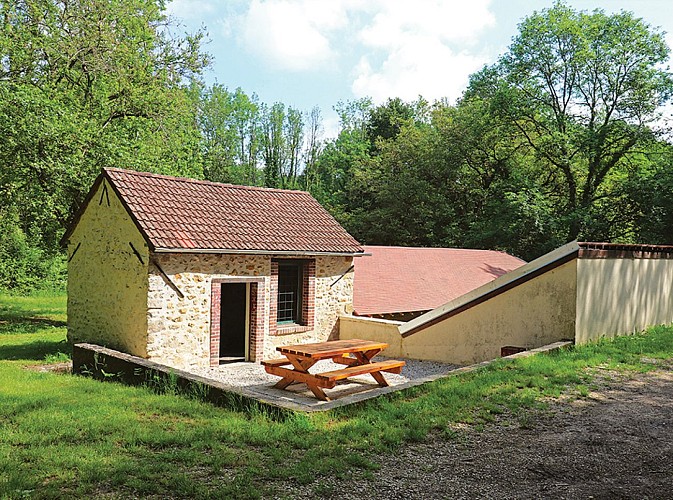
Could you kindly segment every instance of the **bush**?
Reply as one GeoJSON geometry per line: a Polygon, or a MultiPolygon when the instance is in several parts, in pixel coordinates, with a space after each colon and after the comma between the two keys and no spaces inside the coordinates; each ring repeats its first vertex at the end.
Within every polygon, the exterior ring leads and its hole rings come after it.
{"type": "Polygon", "coordinates": [[[60,253],[50,255],[39,248],[31,244],[19,225],[18,218],[6,215],[0,219],[0,290],[18,293],[27,293],[40,290],[65,290],[67,268],[64,255],[60,253]]]}

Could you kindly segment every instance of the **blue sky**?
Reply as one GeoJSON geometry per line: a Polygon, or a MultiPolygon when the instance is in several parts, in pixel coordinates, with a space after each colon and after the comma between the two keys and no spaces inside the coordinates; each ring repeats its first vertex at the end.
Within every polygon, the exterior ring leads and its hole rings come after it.
{"type": "MultiPolygon", "coordinates": [[[[378,104],[391,96],[411,100],[420,95],[431,101],[442,98],[454,100],[461,95],[471,73],[492,62],[507,49],[521,19],[533,12],[553,5],[551,0],[272,0],[175,0],[168,5],[169,13],[183,24],[184,29],[191,32],[203,26],[207,29],[209,41],[205,48],[215,59],[206,76],[207,83],[217,82],[231,89],[240,87],[248,94],[256,93],[262,101],[269,103],[279,101],[304,111],[318,105],[322,110],[326,136],[333,135],[337,129],[337,120],[332,108],[337,102],[369,96],[378,104]]],[[[673,11],[670,0],[568,0],[568,4],[579,10],[603,9],[607,12],[632,11],[651,25],[673,34],[673,11]]],[[[673,45],[673,35],[668,34],[669,45],[673,45]]]]}

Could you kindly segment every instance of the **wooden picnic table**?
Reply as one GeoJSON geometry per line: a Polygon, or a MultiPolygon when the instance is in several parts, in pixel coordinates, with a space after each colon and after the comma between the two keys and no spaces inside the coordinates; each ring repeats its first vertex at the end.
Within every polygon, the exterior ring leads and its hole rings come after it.
{"type": "Polygon", "coordinates": [[[294,383],[305,383],[317,398],[326,401],[330,401],[322,388],[333,388],[339,380],[343,380],[353,376],[365,374],[370,374],[381,387],[389,386],[381,372],[400,373],[405,361],[387,360],[373,363],[372,358],[388,347],[387,343],[355,339],[324,342],[283,346],[277,347],[278,351],[286,357],[262,362],[267,372],[283,378],[273,386],[282,390],[294,383]],[[328,359],[347,367],[340,370],[318,373],[309,373],[309,369],[318,361],[328,359]]]}

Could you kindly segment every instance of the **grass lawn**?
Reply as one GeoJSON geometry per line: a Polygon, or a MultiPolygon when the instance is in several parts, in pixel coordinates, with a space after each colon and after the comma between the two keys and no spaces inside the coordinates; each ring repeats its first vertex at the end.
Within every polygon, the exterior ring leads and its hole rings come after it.
{"type": "Polygon", "coordinates": [[[431,432],[454,440],[459,422],[480,426],[504,414],[513,425],[521,425],[531,418],[531,409],[542,407],[547,397],[570,393],[583,398],[591,384],[590,368],[601,365],[621,370],[649,370],[655,367],[642,358],[673,358],[673,328],[656,327],[644,334],[520,360],[502,360],[476,372],[453,377],[346,408],[319,415],[292,414],[281,421],[263,413],[231,411],[180,396],[156,394],[149,390],[79,377],[31,371],[24,367],[66,358],[65,296],[15,297],[0,294],[0,497],[120,496],[267,497],[280,493],[284,483],[313,483],[320,492],[324,476],[368,475],[375,466],[371,458],[378,453],[392,453],[401,443],[424,440],[431,432]]]}

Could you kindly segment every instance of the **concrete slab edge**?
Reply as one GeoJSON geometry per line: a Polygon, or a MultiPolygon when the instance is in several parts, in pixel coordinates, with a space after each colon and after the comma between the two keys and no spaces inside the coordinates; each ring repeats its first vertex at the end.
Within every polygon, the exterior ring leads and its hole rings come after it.
{"type": "Polygon", "coordinates": [[[173,377],[179,385],[187,386],[193,383],[208,386],[214,393],[211,403],[224,407],[230,406],[266,409],[273,413],[288,411],[299,411],[307,413],[322,412],[362,402],[378,396],[400,391],[445,378],[475,371],[501,359],[517,359],[550,352],[571,346],[573,341],[560,341],[533,349],[514,354],[505,358],[498,358],[413,380],[398,385],[380,388],[346,396],[327,402],[317,402],[312,406],[279,398],[270,400],[268,395],[249,389],[233,386],[118,351],[93,344],[80,343],[73,346],[73,373],[91,375],[99,379],[104,379],[117,368],[121,368],[124,375],[118,376],[119,380],[135,385],[147,380],[147,371],[166,377],[173,377]],[[92,369],[96,366],[95,357],[104,356],[103,364],[111,371],[106,373],[101,365],[97,371],[92,369]],[[235,397],[235,401],[225,395],[228,393],[235,397]],[[131,367],[130,374],[125,370],[131,367]],[[115,361],[110,366],[111,359],[115,361]],[[144,373],[139,373],[138,368],[144,373]]]}

